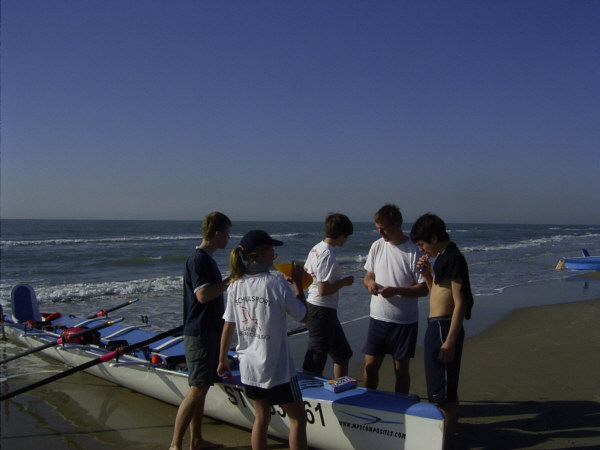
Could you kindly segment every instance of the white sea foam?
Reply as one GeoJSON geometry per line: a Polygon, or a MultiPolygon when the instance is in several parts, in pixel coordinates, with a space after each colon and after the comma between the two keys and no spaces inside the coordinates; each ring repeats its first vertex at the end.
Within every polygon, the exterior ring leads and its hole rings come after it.
{"type": "Polygon", "coordinates": [[[15,247],[26,247],[37,246],[41,247],[48,246],[73,246],[85,244],[101,244],[137,242],[168,241],[201,240],[201,235],[194,236],[178,235],[164,236],[156,235],[154,236],[141,236],[119,237],[112,238],[70,239],[25,240],[4,240],[0,241],[0,247],[4,248],[15,247]]]}
{"type": "Polygon", "coordinates": [[[54,286],[43,286],[35,290],[39,303],[70,302],[77,302],[89,299],[103,297],[126,297],[150,295],[168,295],[178,290],[182,290],[183,280],[181,276],[171,276],[162,278],[92,283],[83,283],[65,284],[54,286]]]}
{"type": "Polygon", "coordinates": [[[494,245],[485,245],[467,246],[460,248],[464,252],[480,252],[484,251],[486,252],[504,250],[513,250],[531,247],[539,247],[546,244],[575,239],[579,238],[584,239],[592,239],[600,237],[600,234],[589,233],[583,235],[575,236],[571,234],[565,235],[556,235],[549,237],[531,239],[527,239],[511,243],[501,243],[494,245]]]}

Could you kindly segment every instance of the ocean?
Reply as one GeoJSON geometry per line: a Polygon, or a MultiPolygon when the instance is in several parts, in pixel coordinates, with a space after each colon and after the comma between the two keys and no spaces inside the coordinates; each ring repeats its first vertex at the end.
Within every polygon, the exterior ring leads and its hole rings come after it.
{"type": "MultiPolygon", "coordinates": [[[[138,297],[138,302],[113,314],[131,320],[147,317],[150,328],[161,329],[180,324],[182,313],[182,274],[186,257],[201,240],[201,222],[192,221],[18,220],[1,220],[1,261],[0,300],[6,312],[10,311],[10,290],[18,283],[27,283],[34,286],[42,312],[57,311],[87,315],[138,297]]],[[[600,254],[600,225],[545,225],[463,224],[449,223],[448,231],[468,260],[476,312],[478,304],[493,304],[496,296],[507,288],[542,281],[568,278],[574,271],[556,271],[555,267],[561,257],[581,256],[581,249],[585,248],[592,254],[600,254]]],[[[251,229],[263,229],[286,244],[276,249],[280,260],[304,261],[311,247],[323,237],[323,222],[234,222],[228,247],[215,253],[215,258],[224,275],[228,274],[229,253],[239,242],[244,233],[251,229]]],[[[369,296],[362,284],[363,267],[371,243],[379,237],[372,223],[354,223],[355,231],[344,246],[335,249],[344,274],[355,276],[355,283],[341,291],[339,315],[341,321],[348,322],[369,314],[369,296]]],[[[408,223],[403,228],[408,235],[412,224],[408,223]]],[[[427,299],[421,299],[425,309],[427,299]]]]}

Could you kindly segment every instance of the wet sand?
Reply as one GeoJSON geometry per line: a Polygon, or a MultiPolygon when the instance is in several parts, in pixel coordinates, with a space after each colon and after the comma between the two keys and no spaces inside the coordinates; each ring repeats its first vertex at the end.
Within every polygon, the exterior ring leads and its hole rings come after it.
{"type": "MultiPolygon", "coordinates": [[[[600,378],[597,371],[600,366],[600,330],[596,325],[600,320],[600,299],[579,302],[526,308],[510,312],[504,319],[466,340],[460,381],[461,415],[457,435],[457,448],[470,449],[583,448],[600,448],[600,378]]],[[[43,448],[99,449],[103,448],[168,449],[177,408],[113,385],[86,374],[76,374],[0,403],[0,445],[2,449],[43,448]]],[[[2,377],[10,377],[1,388],[11,390],[39,378],[39,370],[63,370],[61,365],[33,356],[23,358],[24,364],[3,368],[2,377]]],[[[205,439],[223,443],[229,448],[250,448],[250,435],[248,431],[207,418],[203,427],[205,439]]],[[[418,349],[411,367],[412,383],[411,392],[427,398],[422,363],[422,350],[418,349]]],[[[390,390],[393,384],[391,364],[382,367],[382,380],[380,388],[390,390]]],[[[271,448],[288,448],[285,442],[270,440],[271,448]]],[[[15,351],[3,343],[2,352],[15,351]]],[[[355,368],[357,379],[363,378],[359,370],[355,368]]],[[[355,348],[355,352],[360,359],[360,348],[355,348]]]]}

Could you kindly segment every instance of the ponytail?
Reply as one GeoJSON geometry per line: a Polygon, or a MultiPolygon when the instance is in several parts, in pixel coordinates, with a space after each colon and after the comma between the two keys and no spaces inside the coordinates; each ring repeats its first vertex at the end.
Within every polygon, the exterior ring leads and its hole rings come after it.
{"type": "Polygon", "coordinates": [[[230,256],[230,283],[239,279],[245,275],[248,271],[246,264],[247,263],[255,262],[260,257],[261,253],[271,247],[268,245],[260,246],[247,253],[243,249],[241,245],[232,249],[230,256]]]}
{"type": "Polygon", "coordinates": [[[231,252],[230,257],[230,274],[231,282],[235,281],[243,276],[246,272],[246,267],[243,261],[243,249],[239,246],[234,248],[231,252]]]}

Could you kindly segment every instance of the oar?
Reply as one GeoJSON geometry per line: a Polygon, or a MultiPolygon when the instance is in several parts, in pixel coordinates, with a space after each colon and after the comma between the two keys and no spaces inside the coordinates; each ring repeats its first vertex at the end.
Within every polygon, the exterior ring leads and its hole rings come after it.
{"type": "Polygon", "coordinates": [[[111,360],[126,353],[154,342],[182,331],[183,329],[183,325],[177,327],[140,342],[119,348],[111,352],[55,375],[39,381],[24,387],[0,396],[0,402],[25,392],[63,378],[70,375],[87,369],[94,366],[111,360]]]}
{"type": "Polygon", "coordinates": [[[139,299],[135,298],[137,299],[134,299],[114,307],[109,309],[105,309],[100,311],[99,312],[88,317],[87,318],[87,319],[91,319],[97,317],[102,317],[107,315],[107,313],[111,312],[129,305],[138,301],[139,299]]]}
{"type": "MultiPolygon", "coordinates": [[[[308,330],[306,326],[299,326],[299,327],[292,329],[287,332],[287,336],[291,336],[302,333],[308,330]]],[[[364,319],[370,317],[369,315],[365,315],[357,318],[351,319],[340,323],[341,326],[364,319]]]]}
{"type": "Polygon", "coordinates": [[[290,336],[302,333],[308,331],[307,327],[305,326],[301,326],[290,330],[287,332],[287,336],[290,336]]]}
{"type": "Polygon", "coordinates": [[[56,341],[53,341],[38,347],[33,348],[19,354],[10,357],[0,361],[0,365],[5,363],[22,357],[54,346],[59,345],[66,343],[72,342],[75,338],[83,336],[94,332],[95,331],[105,328],[123,320],[123,318],[119,318],[103,323],[91,328],[83,330],[73,334],[58,338],[56,341]]]}

